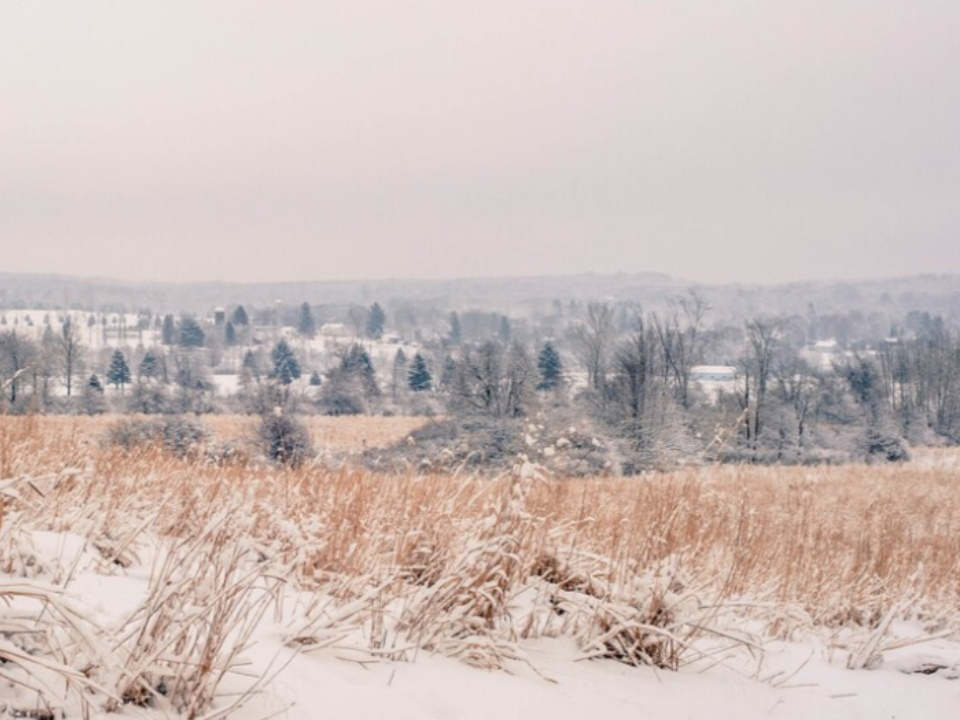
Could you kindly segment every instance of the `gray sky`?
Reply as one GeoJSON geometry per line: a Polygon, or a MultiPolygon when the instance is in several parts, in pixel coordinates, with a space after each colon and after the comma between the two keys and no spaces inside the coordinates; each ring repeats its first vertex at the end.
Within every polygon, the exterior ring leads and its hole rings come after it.
{"type": "Polygon", "coordinates": [[[92,274],[130,279],[250,281],[657,271],[699,281],[768,281],[960,271],[960,3],[953,0],[650,1],[415,0],[164,2],[0,0],[0,270],[92,274]]]}

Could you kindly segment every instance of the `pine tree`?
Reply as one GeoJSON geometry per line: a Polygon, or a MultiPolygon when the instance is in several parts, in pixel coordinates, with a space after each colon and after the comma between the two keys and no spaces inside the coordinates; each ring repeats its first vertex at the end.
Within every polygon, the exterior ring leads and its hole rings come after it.
{"type": "Polygon", "coordinates": [[[407,357],[402,348],[399,348],[394,358],[392,371],[391,386],[391,394],[396,401],[398,390],[406,378],[408,361],[407,357]]]}
{"type": "Polygon", "coordinates": [[[81,402],[84,412],[90,415],[100,414],[105,411],[106,405],[103,386],[98,377],[94,373],[84,385],[81,392],[81,402]]]}
{"type": "Polygon", "coordinates": [[[455,311],[450,313],[450,342],[459,345],[462,341],[462,330],[460,320],[458,315],[455,311]]]}
{"type": "Polygon", "coordinates": [[[370,309],[367,317],[366,330],[367,336],[373,339],[380,339],[384,333],[386,322],[386,315],[383,309],[378,302],[374,302],[370,309]]]}
{"type": "Polygon", "coordinates": [[[293,351],[286,341],[281,339],[274,348],[271,353],[271,358],[274,364],[274,369],[272,377],[277,379],[282,385],[290,385],[293,381],[301,376],[301,369],[298,361],[293,351]]]}
{"type": "Polygon", "coordinates": [[[303,302],[299,309],[297,324],[297,329],[302,338],[310,339],[314,338],[316,334],[316,323],[310,306],[308,302],[303,302]]]}
{"type": "Polygon", "coordinates": [[[160,373],[160,365],[158,359],[152,350],[147,350],[138,366],[138,377],[141,381],[145,379],[149,380],[156,379],[160,373]]]}
{"type": "Polygon", "coordinates": [[[235,346],[237,342],[236,331],[235,327],[232,321],[228,320],[225,325],[224,336],[226,345],[229,347],[235,346]]]}
{"type": "Polygon", "coordinates": [[[131,381],[131,375],[129,366],[124,356],[120,350],[116,348],[112,355],[110,364],[106,376],[108,382],[112,384],[122,392],[125,385],[131,381]]]}
{"type": "Polygon", "coordinates": [[[319,372],[315,370],[311,374],[309,380],[309,385],[314,387],[318,387],[322,384],[322,380],[319,372]]]}
{"type": "Polygon", "coordinates": [[[199,348],[204,346],[205,342],[205,334],[199,323],[193,318],[188,316],[181,319],[179,343],[181,347],[188,348],[199,348]]]}
{"type": "Polygon", "coordinates": [[[449,390],[452,386],[456,378],[458,366],[455,360],[451,355],[447,355],[444,359],[441,372],[440,380],[440,384],[443,389],[449,390]]]}
{"type": "Polygon", "coordinates": [[[427,366],[426,362],[420,353],[416,353],[413,359],[408,377],[408,385],[411,390],[415,392],[429,391],[432,386],[432,377],[427,366]]]}
{"type": "Polygon", "coordinates": [[[168,314],[164,316],[161,333],[161,341],[163,345],[171,346],[175,344],[176,338],[176,330],[174,318],[172,314],[168,314]]]}
{"type": "Polygon", "coordinates": [[[247,313],[242,305],[238,305],[232,315],[232,321],[235,326],[240,326],[247,327],[249,324],[249,319],[247,313]]]}
{"type": "Polygon", "coordinates": [[[563,370],[562,361],[559,354],[550,342],[546,342],[538,356],[537,364],[540,376],[540,381],[537,386],[537,390],[552,390],[558,387],[562,383],[563,370]]]}
{"type": "Polygon", "coordinates": [[[510,321],[507,316],[504,315],[500,317],[498,332],[498,335],[501,342],[505,344],[509,344],[512,338],[512,329],[510,321]]]}
{"type": "Polygon", "coordinates": [[[355,343],[343,356],[341,360],[340,370],[345,374],[359,377],[363,383],[364,394],[371,396],[379,395],[380,391],[377,381],[375,369],[368,353],[359,343],[355,343]]]}
{"type": "Polygon", "coordinates": [[[242,361],[242,369],[249,372],[252,378],[259,380],[261,372],[260,371],[260,364],[252,350],[247,350],[242,361]]]}

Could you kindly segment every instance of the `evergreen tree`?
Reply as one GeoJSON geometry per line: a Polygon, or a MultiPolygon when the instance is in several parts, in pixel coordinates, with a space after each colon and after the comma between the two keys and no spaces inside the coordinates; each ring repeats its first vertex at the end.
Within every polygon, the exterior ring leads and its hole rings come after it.
{"type": "Polygon", "coordinates": [[[301,369],[298,361],[293,351],[286,341],[281,339],[274,348],[271,353],[271,358],[274,364],[274,369],[272,377],[277,379],[282,385],[290,385],[293,381],[301,376],[301,369]]]}
{"type": "Polygon", "coordinates": [[[411,390],[415,392],[420,392],[430,390],[432,386],[432,377],[428,369],[426,362],[420,353],[416,353],[413,359],[408,377],[408,385],[411,390]]]}
{"type": "Polygon", "coordinates": [[[93,391],[98,392],[102,394],[104,392],[104,388],[101,382],[96,374],[92,374],[89,379],[86,387],[93,391]]]}
{"type": "Polygon", "coordinates": [[[205,342],[205,334],[198,322],[193,318],[188,316],[181,319],[179,343],[181,347],[188,348],[199,348],[204,346],[205,342]]]}
{"type": "Polygon", "coordinates": [[[341,359],[340,371],[344,374],[359,377],[363,386],[364,394],[371,396],[379,395],[380,391],[377,381],[375,369],[367,351],[358,343],[354,343],[341,359]]]}
{"type": "Polygon", "coordinates": [[[537,390],[552,390],[556,388],[561,384],[563,372],[562,362],[559,354],[551,343],[547,341],[541,350],[538,356],[537,364],[540,376],[540,381],[537,386],[537,390]]]}
{"type": "Polygon", "coordinates": [[[160,365],[158,359],[152,350],[147,350],[138,366],[138,377],[141,381],[145,379],[150,380],[158,378],[160,373],[160,365]]]}
{"type": "Polygon", "coordinates": [[[318,387],[322,384],[322,380],[319,372],[315,370],[311,374],[309,380],[309,385],[314,387],[318,387]]]}
{"type": "Polygon", "coordinates": [[[508,317],[504,315],[501,315],[499,323],[498,334],[500,341],[504,344],[509,344],[512,338],[512,329],[510,321],[508,317]]]}
{"type": "Polygon", "coordinates": [[[176,338],[176,330],[174,318],[172,314],[164,315],[161,333],[161,341],[163,345],[171,346],[175,344],[176,338]]]}
{"type": "Polygon", "coordinates": [[[452,386],[456,378],[458,366],[452,355],[447,355],[444,359],[441,372],[440,383],[442,388],[449,390],[452,386]]]}
{"type": "Polygon", "coordinates": [[[462,329],[458,313],[454,312],[450,313],[450,342],[459,345],[462,341],[462,329]]]}
{"type": "Polygon", "coordinates": [[[407,374],[407,368],[408,362],[407,357],[402,348],[399,348],[394,358],[391,382],[391,392],[394,399],[397,397],[397,391],[406,378],[407,374]]]}
{"type": "Polygon", "coordinates": [[[104,396],[104,389],[102,383],[94,373],[84,385],[81,392],[81,401],[83,409],[87,414],[92,415],[103,413],[106,408],[106,404],[104,396]]]}
{"type": "Polygon", "coordinates": [[[111,357],[111,361],[106,374],[107,381],[123,392],[123,387],[131,381],[131,374],[129,366],[124,356],[120,350],[116,348],[111,357]]]}
{"type": "Polygon", "coordinates": [[[225,329],[224,334],[225,342],[228,347],[234,347],[237,343],[236,330],[232,321],[228,320],[225,325],[225,329]]]}
{"type": "Polygon", "coordinates": [[[256,356],[251,349],[246,351],[242,363],[242,369],[249,372],[252,378],[259,380],[261,372],[260,369],[260,364],[256,356]]]}
{"type": "Polygon", "coordinates": [[[235,326],[240,326],[247,327],[249,324],[249,319],[246,311],[242,305],[238,305],[232,315],[232,321],[235,326]]]}
{"type": "Polygon", "coordinates": [[[367,336],[373,339],[380,339],[384,333],[386,322],[386,315],[383,309],[378,302],[374,302],[369,311],[367,317],[366,330],[367,336]]]}
{"type": "Polygon", "coordinates": [[[310,339],[314,338],[316,334],[316,323],[310,306],[308,302],[303,302],[299,309],[297,324],[297,329],[302,338],[310,339]]]}

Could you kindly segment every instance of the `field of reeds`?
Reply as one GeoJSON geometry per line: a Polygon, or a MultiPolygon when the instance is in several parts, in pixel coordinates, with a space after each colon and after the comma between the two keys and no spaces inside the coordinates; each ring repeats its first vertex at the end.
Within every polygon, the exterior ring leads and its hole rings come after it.
{"type": "MultiPolygon", "coordinates": [[[[921,452],[912,464],[810,468],[722,466],[626,478],[564,479],[519,459],[515,471],[491,478],[468,475],[375,474],[348,466],[283,468],[245,459],[218,463],[202,457],[179,458],[158,446],[122,450],[99,442],[102,420],[0,417],[0,613],[0,676],[17,696],[11,705],[29,703],[33,717],[81,716],[133,707],[197,718],[227,717],[283,670],[282,663],[244,676],[241,660],[258,634],[272,632],[284,647],[298,651],[347,653],[357,662],[414,662],[422,653],[437,653],[487,670],[534,666],[523,649],[529,639],[560,637],[573,639],[582,656],[675,670],[699,667],[740,651],[759,656],[768,640],[816,636],[846,654],[850,669],[870,667],[896,642],[886,634],[894,621],[908,619],[922,627],[922,638],[960,636],[960,454],[948,450],[921,452]],[[104,617],[71,597],[72,582],[83,573],[143,579],[143,592],[122,616],[104,617]]],[[[364,444],[395,439],[381,427],[364,444]]],[[[220,433],[238,432],[239,424],[219,428],[220,433]]]]}

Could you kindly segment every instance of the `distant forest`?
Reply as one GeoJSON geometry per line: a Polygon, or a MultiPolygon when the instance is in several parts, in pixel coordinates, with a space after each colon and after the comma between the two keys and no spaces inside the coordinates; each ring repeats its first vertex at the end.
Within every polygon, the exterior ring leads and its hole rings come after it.
{"type": "Polygon", "coordinates": [[[802,283],[776,286],[690,285],[658,275],[243,285],[218,284],[138,285],[96,280],[0,274],[0,377],[3,411],[76,414],[127,413],[166,416],[230,412],[264,416],[314,414],[424,415],[437,419],[394,450],[365,458],[377,467],[508,466],[522,458],[571,474],[622,474],[702,462],[808,463],[906,460],[912,446],[960,443],[960,277],[943,275],[850,282],[802,283]]]}

